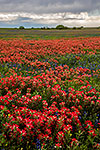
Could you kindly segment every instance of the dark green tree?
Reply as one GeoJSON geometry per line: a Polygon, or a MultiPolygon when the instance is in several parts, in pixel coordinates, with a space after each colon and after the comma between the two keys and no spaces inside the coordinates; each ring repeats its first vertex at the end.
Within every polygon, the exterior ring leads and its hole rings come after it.
{"type": "Polygon", "coordinates": [[[57,24],[56,29],[63,29],[66,28],[62,25],[58,25],[57,24]]]}
{"type": "Polygon", "coordinates": [[[73,29],[78,29],[75,27],[73,27],[73,29]]]}
{"type": "Polygon", "coordinates": [[[20,26],[19,29],[25,29],[24,26],[20,26]]]}

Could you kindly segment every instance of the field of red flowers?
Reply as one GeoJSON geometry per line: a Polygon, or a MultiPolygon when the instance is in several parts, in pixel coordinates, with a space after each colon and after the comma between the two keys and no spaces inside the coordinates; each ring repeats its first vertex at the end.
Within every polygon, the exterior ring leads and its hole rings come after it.
{"type": "Polygon", "coordinates": [[[100,149],[100,37],[93,37],[91,38],[80,38],[53,40],[24,40],[20,39],[8,40],[0,40],[0,142],[0,148],[4,150],[11,150],[9,149],[18,150],[51,150],[55,149],[70,150],[87,150],[100,149]]]}

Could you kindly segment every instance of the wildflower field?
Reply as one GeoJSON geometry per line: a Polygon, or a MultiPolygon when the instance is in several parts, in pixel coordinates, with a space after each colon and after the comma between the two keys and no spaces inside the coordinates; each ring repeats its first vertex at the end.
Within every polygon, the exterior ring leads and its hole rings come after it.
{"type": "Polygon", "coordinates": [[[0,148],[4,150],[53,150],[57,149],[68,150],[100,150],[100,37],[90,37],[86,38],[80,37],[82,38],[77,38],[49,40],[32,40],[14,39],[6,41],[1,39],[0,42],[0,142],[0,148]]]}
{"type": "Polygon", "coordinates": [[[74,37],[95,37],[93,36],[97,37],[100,36],[100,28],[96,29],[97,28],[90,28],[76,29],[72,30],[74,29],[59,30],[55,29],[48,29],[50,30],[44,29],[45,30],[41,29],[28,29],[28,28],[20,30],[21,29],[7,28],[0,28],[0,39],[9,40],[9,39],[13,39],[17,38],[15,39],[22,38],[20,39],[34,40],[32,39],[38,40],[42,39],[46,40],[55,39],[67,38],[74,37]]]}

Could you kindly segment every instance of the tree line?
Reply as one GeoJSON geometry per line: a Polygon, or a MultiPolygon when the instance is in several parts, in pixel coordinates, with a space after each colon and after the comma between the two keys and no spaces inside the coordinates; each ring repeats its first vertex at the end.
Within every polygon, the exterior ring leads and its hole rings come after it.
{"type": "Polygon", "coordinates": [[[93,28],[100,29],[100,27],[82,27],[84,26],[76,27],[71,27],[73,28],[62,25],[58,25],[55,27],[43,27],[37,28],[33,27],[29,28],[25,28],[24,26],[20,26],[19,28],[14,28],[17,29],[22,29],[20,30],[25,29],[37,29],[41,30],[41,29],[45,30],[54,29],[61,30],[72,29],[76,30],[74,29],[82,29],[86,28],[91,29],[93,28]]]}

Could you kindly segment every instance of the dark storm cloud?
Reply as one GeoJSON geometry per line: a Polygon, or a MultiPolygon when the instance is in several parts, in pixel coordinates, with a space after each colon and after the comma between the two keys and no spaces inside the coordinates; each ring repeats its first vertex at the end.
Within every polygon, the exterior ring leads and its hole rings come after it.
{"type": "Polygon", "coordinates": [[[51,13],[66,12],[70,12],[75,13],[86,12],[84,11],[88,12],[93,11],[96,9],[100,9],[100,1],[98,0],[0,0],[0,12],[25,12],[38,13],[36,14],[43,13],[51,13]]]}

